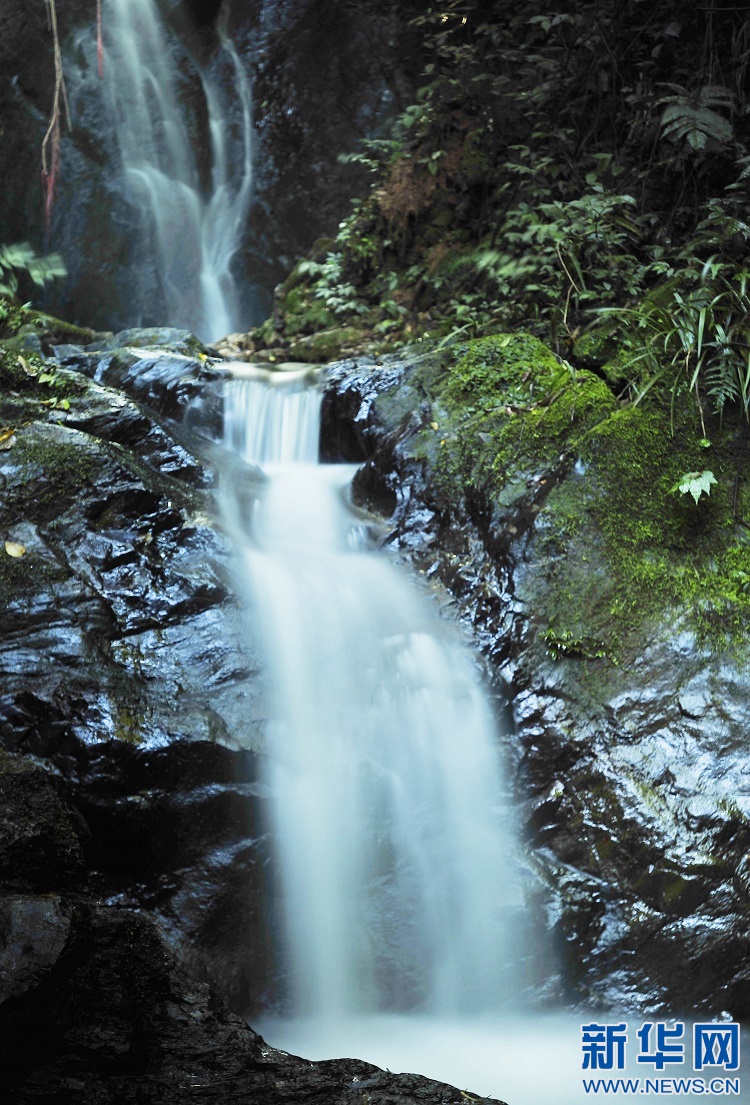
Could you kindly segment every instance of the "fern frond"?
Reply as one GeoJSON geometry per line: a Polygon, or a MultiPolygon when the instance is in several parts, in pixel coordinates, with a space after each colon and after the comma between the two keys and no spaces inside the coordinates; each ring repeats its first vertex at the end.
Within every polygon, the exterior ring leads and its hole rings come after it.
{"type": "Polygon", "coordinates": [[[715,410],[718,414],[722,413],[727,403],[735,402],[741,398],[741,383],[738,377],[737,366],[735,362],[726,357],[722,357],[710,364],[705,371],[706,389],[708,396],[712,399],[715,410]]]}

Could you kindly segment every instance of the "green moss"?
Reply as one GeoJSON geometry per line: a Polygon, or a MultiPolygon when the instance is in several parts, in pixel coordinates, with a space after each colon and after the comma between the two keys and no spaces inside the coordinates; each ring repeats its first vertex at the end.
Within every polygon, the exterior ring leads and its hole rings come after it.
{"type": "Polygon", "coordinates": [[[67,398],[86,393],[88,383],[79,374],[62,369],[25,347],[17,337],[0,341],[0,424],[8,425],[40,413],[37,404],[42,404],[52,409],[65,404],[67,398]]]}
{"type": "Polygon", "coordinates": [[[478,493],[491,505],[500,535],[505,524],[533,526],[536,553],[522,581],[536,625],[538,645],[550,658],[600,664],[605,659],[617,663],[638,652],[649,628],[686,620],[701,640],[715,648],[741,648],[750,630],[750,546],[746,527],[733,519],[736,486],[738,519],[750,519],[750,460],[737,427],[709,429],[714,445],[706,452],[692,397],[681,396],[673,409],[670,400],[652,397],[638,405],[621,405],[602,379],[584,370],[573,372],[537,339],[527,334],[504,334],[469,342],[417,371],[417,383],[432,402],[432,420],[420,433],[411,451],[431,463],[437,498],[448,506],[478,493]],[[709,468],[719,482],[698,503],[672,490],[684,472],[709,468]]]}
{"type": "Polygon", "coordinates": [[[336,327],[292,341],[289,347],[289,355],[292,360],[314,363],[324,363],[332,361],[339,357],[346,351],[361,346],[364,338],[363,331],[356,327],[336,327]]]}
{"type": "Polygon", "coordinates": [[[115,739],[127,743],[135,745],[141,744],[145,738],[146,732],[146,727],[144,719],[141,715],[122,705],[118,705],[116,713],[113,719],[115,739]]]}
{"type": "Polygon", "coordinates": [[[710,462],[718,480],[711,497],[698,503],[671,490],[681,475],[705,461],[694,411],[686,403],[676,412],[673,436],[669,406],[654,402],[620,409],[601,422],[580,444],[580,467],[551,492],[541,521],[539,547],[546,557],[543,583],[545,615],[557,635],[586,636],[602,642],[607,655],[614,660],[637,648],[645,627],[684,618],[704,641],[718,648],[741,644],[750,624],[750,550],[740,529],[732,524],[732,483],[736,459],[730,438],[715,450],[710,462]]]}
{"type": "Polygon", "coordinates": [[[13,485],[7,487],[0,509],[0,518],[35,522],[48,521],[62,512],[77,498],[82,489],[95,483],[101,467],[101,459],[88,447],[84,437],[67,439],[53,428],[44,426],[50,433],[35,431],[33,427],[17,431],[17,441],[8,455],[13,465],[20,470],[20,478],[14,479],[13,485]]]}
{"type": "Polygon", "coordinates": [[[459,356],[449,370],[449,375],[442,396],[446,401],[468,405],[470,409],[515,400],[529,401],[536,394],[547,394],[550,382],[560,374],[560,362],[540,340],[529,334],[518,332],[492,335],[472,341],[459,348],[459,356]]]}
{"type": "Polygon", "coordinates": [[[315,298],[310,288],[297,283],[282,299],[280,307],[285,320],[285,335],[289,338],[301,334],[308,334],[331,328],[335,323],[335,316],[320,300],[315,298]]]}
{"type": "Polygon", "coordinates": [[[427,456],[437,449],[436,472],[438,486],[444,495],[454,498],[473,488],[481,490],[503,506],[525,491],[525,478],[546,468],[555,469],[583,435],[617,405],[606,384],[588,372],[575,372],[559,361],[541,341],[528,333],[494,335],[471,342],[461,348],[459,358],[443,367],[442,376],[429,382],[435,406],[437,429],[424,430],[422,446],[427,456]]]}
{"type": "Polygon", "coordinates": [[[64,339],[85,343],[93,341],[96,335],[95,331],[66,322],[44,312],[20,304],[8,296],[0,295],[0,333],[5,338],[17,335],[21,331],[38,334],[54,341],[64,339]]]}

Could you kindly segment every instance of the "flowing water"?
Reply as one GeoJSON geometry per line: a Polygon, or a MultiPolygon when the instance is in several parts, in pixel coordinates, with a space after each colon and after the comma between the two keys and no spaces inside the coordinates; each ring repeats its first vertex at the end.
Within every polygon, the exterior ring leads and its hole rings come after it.
{"type": "Polygon", "coordinates": [[[258,1026],[272,1043],[311,1057],[358,1055],[394,1069],[418,1070],[487,1092],[506,1086],[507,1046],[517,1051],[522,1033],[499,1020],[500,1011],[516,1005],[523,984],[521,936],[511,920],[519,895],[502,808],[498,734],[477,670],[450,627],[438,621],[427,596],[382,554],[369,550],[364,522],[347,504],[351,466],[317,464],[320,396],[304,375],[265,374],[265,379],[235,380],[225,396],[225,444],[258,471],[250,504],[237,484],[224,487],[224,514],[239,546],[271,684],[268,732],[268,780],[273,799],[273,831],[283,912],[282,937],[287,991],[280,1012],[258,1026]],[[506,1061],[495,1047],[500,1031],[506,1044],[506,1061]]]}
{"type": "MultiPolygon", "coordinates": [[[[271,1044],[313,1060],[353,1055],[394,1071],[414,1071],[516,1105],[578,1105],[594,1097],[582,1087],[582,1076],[660,1077],[631,1060],[624,1072],[582,1070],[581,1022],[622,1020],[616,1014],[543,1014],[523,1008],[525,946],[518,925],[519,888],[512,867],[513,840],[504,823],[497,733],[476,669],[451,628],[437,620],[427,596],[382,555],[368,548],[367,523],[347,502],[352,466],[317,464],[320,398],[307,370],[292,375],[247,368],[249,378],[235,380],[224,393],[224,445],[248,464],[242,479],[229,464],[222,488],[224,518],[240,552],[243,576],[268,666],[268,776],[282,917],[280,939],[287,991],[273,1014],[254,1024],[271,1044]]],[[[667,1087],[672,1101],[685,1104],[695,1097],[667,1087]]],[[[633,1101],[632,1093],[608,1091],[610,1102],[633,1101]]],[[[638,1024],[630,1023],[628,1039],[635,1040],[638,1024]]]]}
{"type": "Polygon", "coordinates": [[[231,265],[240,245],[252,193],[252,111],[250,83],[234,46],[226,35],[219,33],[225,80],[198,70],[208,121],[210,153],[210,180],[202,181],[186,111],[180,96],[181,81],[172,42],[154,0],[104,0],[105,51],[104,68],[108,109],[119,152],[127,193],[133,209],[139,215],[143,250],[152,255],[169,324],[189,328],[204,340],[213,340],[238,328],[238,297],[231,265]],[[239,114],[230,108],[239,103],[239,114]]]}
{"type": "Polygon", "coordinates": [[[499,1009],[520,980],[517,964],[520,939],[507,920],[519,897],[501,811],[497,732],[474,664],[458,643],[452,627],[439,623],[425,595],[383,555],[368,550],[363,524],[345,502],[352,467],[317,464],[320,393],[305,381],[278,374],[271,381],[238,380],[228,389],[225,402],[225,443],[266,477],[251,511],[244,509],[228,488],[224,504],[243,549],[248,582],[272,688],[269,706],[269,784],[272,793],[288,984],[286,1009],[292,1014],[331,1018],[387,1011],[419,1010],[452,1014],[499,1009]]]}

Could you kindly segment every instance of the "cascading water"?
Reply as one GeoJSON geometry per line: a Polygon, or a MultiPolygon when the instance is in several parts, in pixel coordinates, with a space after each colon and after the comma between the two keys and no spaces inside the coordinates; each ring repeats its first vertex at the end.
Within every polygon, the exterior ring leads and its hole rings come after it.
{"type": "Polygon", "coordinates": [[[167,323],[188,328],[205,340],[214,340],[238,327],[238,299],[231,265],[239,247],[252,193],[252,110],[250,84],[234,45],[220,32],[221,52],[228,68],[233,97],[240,107],[238,125],[233,124],[228,101],[217,78],[199,72],[208,117],[212,180],[204,189],[179,91],[179,76],[169,38],[154,0],[104,0],[106,43],[104,72],[109,109],[129,198],[140,219],[144,250],[151,250],[165,305],[167,323]]]}
{"type": "Polygon", "coordinates": [[[448,629],[432,613],[428,601],[385,557],[364,549],[361,524],[346,505],[344,491],[352,467],[317,464],[320,395],[315,389],[276,373],[277,383],[238,379],[226,390],[225,442],[267,477],[251,514],[250,534],[240,532],[243,510],[228,487],[224,507],[243,546],[254,610],[267,656],[272,693],[268,731],[270,788],[274,798],[274,827],[282,895],[291,1012],[321,1017],[415,1009],[451,1014],[498,1009],[519,983],[517,937],[506,920],[518,897],[500,807],[496,732],[476,671],[448,629]]]}
{"type": "MultiPolygon", "coordinates": [[[[367,549],[366,525],[347,504],[346,489],[353,467],[317,464],[320,394],[309,383],[310,369],[293,375],[248,367],[249,378],[234,380],[225,391],[224,444],[251,466],[238,481],[236,465],[228,465],[221,492],[225,521],[241,553],[244,577],[268,666],[268,782],[273,804],[273,833],[283,909],[283,944],[287,991],[277,1016],[254,1022],[271,1044],[310,1058],[358,1057],[395,1071],[414,1071],[519,1105],[582,1105],[581,1016],[526,1010],[520,994],[527,980],[521,962],[533,950],[519,934],[519,891],[509,858],[513,843],[503,824],[497,738],[489,708],[472,664],[452,632],[434,616],[427,598],[383,556],[367,549]]],[[[607,1100],[625,1103],[631,1096],[613,1090],[607,1100]]],[[[671,1100],[684,1105],[692,1098],[677,1091],[671,1100]]],[[[631,1061],[628,1077],[645,1073],[631,1061]]]]}

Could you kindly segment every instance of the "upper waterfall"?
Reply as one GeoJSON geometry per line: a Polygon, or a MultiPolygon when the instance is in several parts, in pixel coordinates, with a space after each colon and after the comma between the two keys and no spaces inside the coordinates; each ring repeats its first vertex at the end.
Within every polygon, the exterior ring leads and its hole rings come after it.
{"type": "Polygon", "coordinates": [[[105,4],[105,76],[107,101],[129,200],[138,211],[145,255],[151,255],[164,299],[167,323],[190,329],[204,340],[214,340],[239,327],[238,306],[232,263],[240,244],[252,193],[252,108],[250,83],[234,45],[223,32],[219,39],[232,96],[239,105],[239,122],[232,122],[229,99],[216,76],[199,72],[208,121],[211,165],[211,181],[202,182],[188,121],[180,96],[180,76],[167,31],[154,0],[109,0],[105,4]]]}

